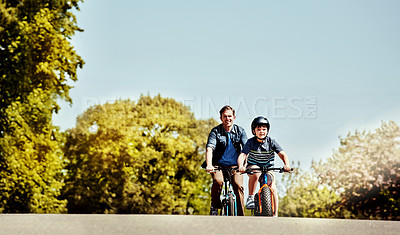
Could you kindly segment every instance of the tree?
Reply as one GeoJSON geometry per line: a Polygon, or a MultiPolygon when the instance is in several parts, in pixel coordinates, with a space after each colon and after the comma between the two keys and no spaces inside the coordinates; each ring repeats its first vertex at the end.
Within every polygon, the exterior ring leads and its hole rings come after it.
{"type": "Polygon", "coordinates": [[[0,143],[3,151],[2,156],[3,160],[0,164],[1,169],[0,174],[0,200],[2,201],[0,208],[0,212],[7,213],[27,213],[31,212],[42,213],[57,213],[66,212],[66,201],[58,199],[62,185],[61,179],[62,161],[62,152],[60,146],[62,139],[57,128],[51,125],[51,110],[53,106],[53,100],[48,98],[46,93],[39,89],[35,90],[27,97],[26,102],[17,101],[12,103],[6,110],[6,114],[12,121],[9,127],[9,131],[0,139],[0,143]]]}
{"type": "MultiPolygon", "coordinates": [[[[357,131],[353,134],[349,133],[347,137],[341,139],[341,145],[337,151],[324,163],[320,163],[317,169],[321,182],[327,184],[337,192],[341,194],[341,201],[335,206],[344,208],[351,212],[347,217],[354,218],[387,219],[400,219],[400,198],[399,194],[400,190],[400,128],[395,122],[391,121],[386,123],[382,123],[381,127],[376,129],[375,133],[357,131]]],[[[346,217],[344,214],[339,214],[338,217],[346,217]]]]}
{"type": "Polygon", "coordinates": [[[29,0],[12,1],[0,0],[0,149],[0,188],[1,212],[61,212],[65,202],[56,199],[62,185],[59,173],[61,152],[60,145],[61,137],[57,128],[52,125],[51,118],[52,114],[58,111],[59,107],[56,101],[61,98],[70,102],[68,81],[76,81],[76,69],[82,66],[84,62],[75,52],[69,41],[76,31],[81,31],[76,25],[75,16],[70,12],[72,8],[78,8],[78,0],[39,0],[35,1],[29,0]]]}
{"type": "Polygon", "coordinates": [[[334,152],[333,156],[324,161],[312,164],[312,169],[308,172],[299,172],[283,178],[287,188],[286,195],[282,198],[280,206],[280,213],[285,216],[316,217],[352,218],[365,219],[391,219],[396,220],[400,219],[400,199],[399,195],[400,189],[400,128],[394,121],[385,122],[374,132],[361,132],[349,133],[346,138],[341,138],[341,145],[338,150],[334,152]]]}
{"type": "Polygon", "coordinates": [[[210,178],[200,166],[204,157],[206,137],[212,126],[216,125],[216,120],[196,120],[188,108],[172,99],[157,97],[142,96],[136,103],[129,100],[123,100],[110,104],[99,105],[91,107],[78,118],[76,127],[67,131],[67,141],[65,147],[65,154],[68,160],[66,185],[64,193],[64,197],[68,200],[68,212],[73,213],[126,213],[197,214],[206,213],[209,201],[209,190],[210,178]]]}
{"type": "MultiPolygon", "coordinates": [[[[1,136],[6,131],[10,121],[6,116],[5,109],[14,102],[18,100],[24,102],[32,91],[38,88],[70,101],[69,92],[71,86],[67,84],[68,80],[77,81],[76,69],[82,66],[84,62],[75,52],[69,41],[76,31],[82,31],[76,25],[76,20],[74,15],[69,11],[74,7],[79,9],[77,4],[80,0],[64,0],[60,1],[48,0],[30,1],[32,0],[16,1],[8,1],[2,0],[0,3],[0,20],[1,24],[0,31],[0,83],[1,87],[0,98],[0,118],[1,122],[0,129],[1,136]]],[[[55,106],[55,111],[59,106],[55,106]]]]}
{"type": "Polygon", "coordinates": [[[317,178],[314,167],[315,167],[314,162],[310,171],[306,171],[302,170],[299,162],[291,174],[284,174],[282,177],[282,183],[279,185],[285,185],[286,190],[284,195],[279,202],[279,216],[295,217],[330,218],[337,208],[334,207],[335,203],[340,199],[339,195],[332,190],[330,190],[328,186],[320,183],[317,178]]]}

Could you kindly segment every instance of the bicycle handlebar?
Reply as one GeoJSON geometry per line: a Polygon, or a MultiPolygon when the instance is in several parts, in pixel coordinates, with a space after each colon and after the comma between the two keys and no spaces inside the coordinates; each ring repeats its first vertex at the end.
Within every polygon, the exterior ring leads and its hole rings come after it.
{"type": "Polygon", "coordinates": [[[239,168],[237,166],[231,167],[227,167],[215,166],[213,171],[211,172],[226,170],[238,171],[239,168]]]}
{"type": "MultiPolygon", "coordinates": [[[[295,169],[293,168],[292,167],[290,171],[285,171],[284,168],[285,167],[275,168],[263,167],[259,167],[257,168],[252,168],[246,169],[246,171],[240,174],[249,174],[251,175],[255,173],[255,171],[263,172],[264,171],[273,171],[281,173],[286,172],[290,172],[289,173],[295,169]]],[[[238,166],[231,167],[227,167],[215,166],[213,171],[209,173],[225,170],[230,170],[234,172],[237,172],[239,168],[238,166]]]]}
{"type": "Polygon", "coordinates": [[[291,173],[289,172],[293,171],[294,167],[293,169],[292,167],[290,171],[285,171],[284,168],[285,167],[275,168],[263,167],[260,167],[256,168],[251,168],[245,169],[247,170],[243,173],[242,174],[246,173],[251,175],[255,173],[255,171],[263,172],[264,171],[275,171],[280,173],[287,172],[291,173]]]}

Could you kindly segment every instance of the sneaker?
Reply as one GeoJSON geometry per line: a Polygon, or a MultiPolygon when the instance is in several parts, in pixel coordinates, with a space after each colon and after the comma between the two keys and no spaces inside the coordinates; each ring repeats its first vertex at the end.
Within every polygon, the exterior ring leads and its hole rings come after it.
{"type": "Polygon", "coordinates": [[[246,205],[246,209],[254,209],[255,207],[254,199],[254,195],[249,195],[249,197],[247,199],[246,205]]]}
{"type": "Polygon", "coordinates": [[[218,209],[216,208],[211,207],[210,211],[210,215],[214,216],[218,216],[218,209]]]}

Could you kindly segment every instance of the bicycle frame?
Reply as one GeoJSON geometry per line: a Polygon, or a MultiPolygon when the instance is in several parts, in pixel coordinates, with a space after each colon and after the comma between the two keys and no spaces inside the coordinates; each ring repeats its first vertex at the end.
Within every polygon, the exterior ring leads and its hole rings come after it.
{"type": "Polygon", "coordinates": [[[279,171],[281,173],[283,172],[283,168],[275,168],[261,167],[258,169],[256,168],[251,170],[260,170],[261,172],[260,178],[259,179],[260,187],[261,187],[266,184],[271,188],[272,180],[267,173],[270,171],[279,171]]]}

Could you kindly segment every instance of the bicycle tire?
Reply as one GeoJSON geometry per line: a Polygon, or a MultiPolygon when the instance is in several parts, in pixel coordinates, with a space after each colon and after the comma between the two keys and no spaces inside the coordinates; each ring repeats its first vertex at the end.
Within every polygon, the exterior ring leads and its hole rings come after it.
{"type": "Polygon", "coordinates": [[[227,214],[226,209],[227,211],[227,206],[226,199],[224,198],[221,203],[222,207],[220,211],[220,216],[226,216],[227,214]]]}
{"type": "Polygon", "coordinates": [[[254,215],[257,216],[273,216],[272,199],[272,193],[269,187],[263,187],[259,195],[258,192],[255,196],[255,204],[254,215]],[[258,200],[261,200],[261,204],[260,201],[258,200]]]}
{"type": "Polygon", "coordinates": [[[236,214],[235,199],[233,195],[234,194],[229,194],[228,199],[228,205],[227,203],[228,211],[228,216],[235,216],[236,214]]]}

